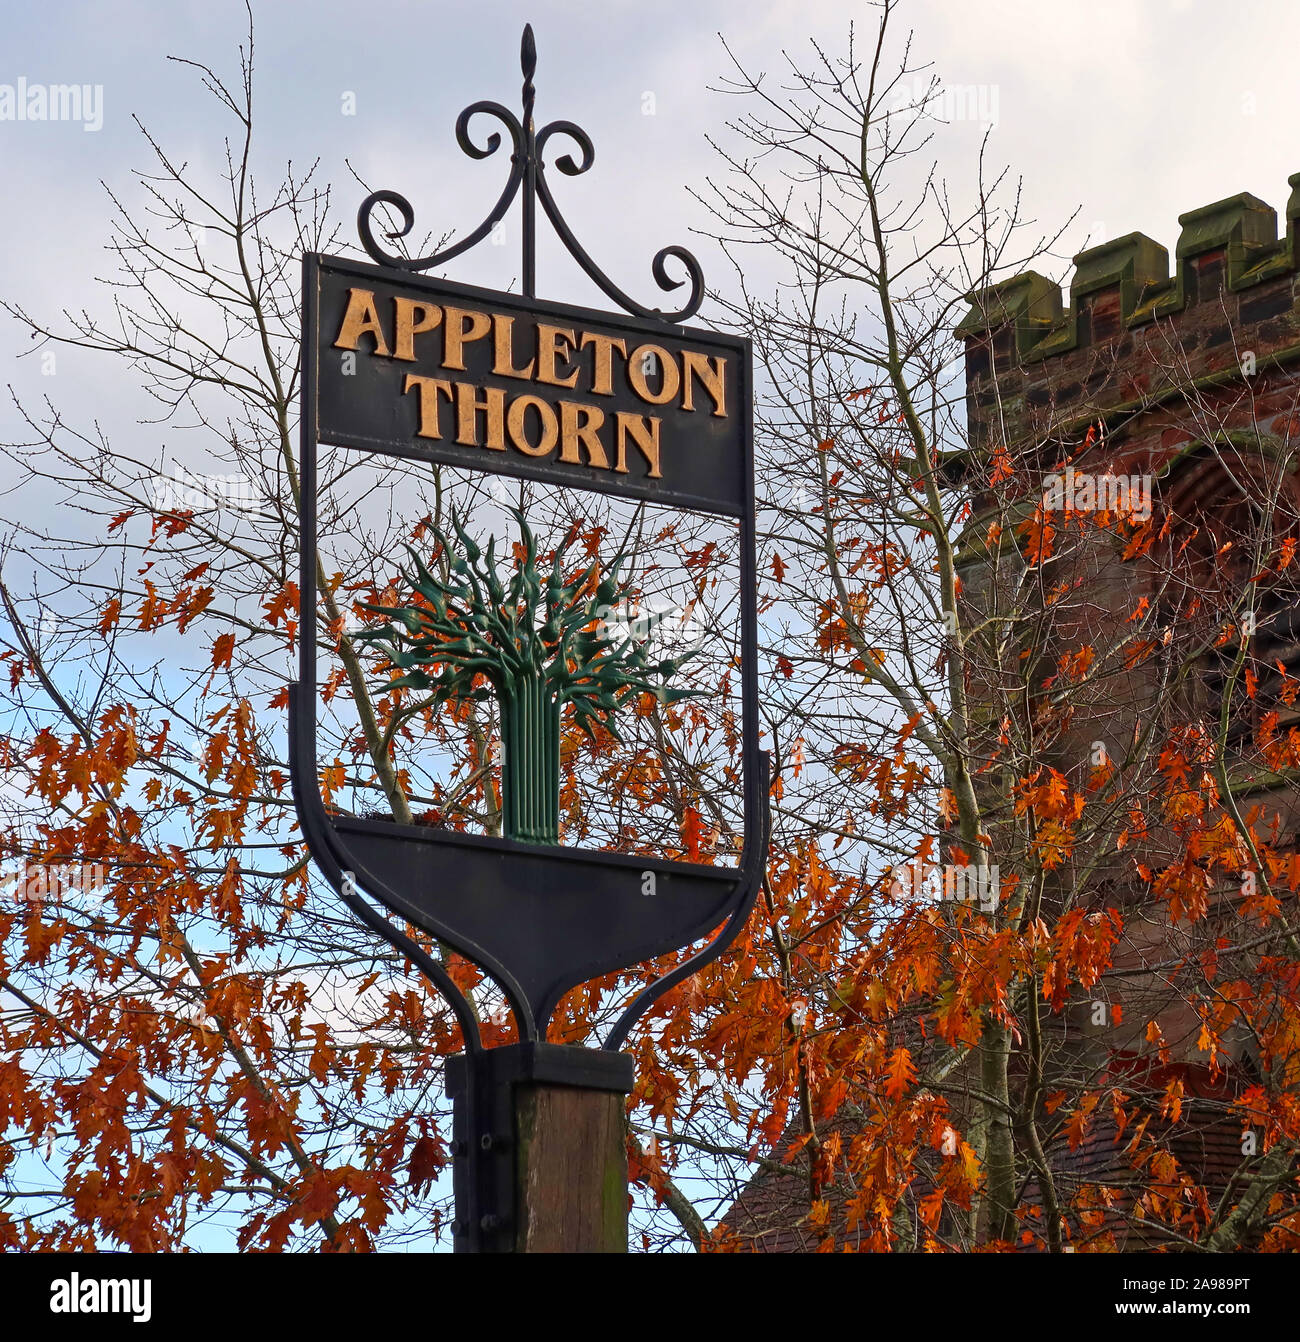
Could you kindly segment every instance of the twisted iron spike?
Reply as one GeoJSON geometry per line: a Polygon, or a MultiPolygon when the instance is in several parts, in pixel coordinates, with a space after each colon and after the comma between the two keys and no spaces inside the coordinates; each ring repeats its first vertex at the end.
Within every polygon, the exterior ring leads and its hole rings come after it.
{"type": "Polygon", "coordinates": [[[533,77],[536,67],[536,45],[531,24],[526,24],[521,43],[521,65],[524,78],[522,93],[523,118],[522,122],[521,149],[524,161],[517,166],[522,170],[521,287],[524,297],[532,299],[536,292],[536,218],[537,170],[533,111],[535,96],[533,77]]]}
{"type": "Polygon", "coordinates": [[[535,98],[533,79],[536,70],[537,58],[535,38],[531,23],[525,23],[521,41],[521,68],[524,78],[522,92],[523,124],[526,131],[531,131],[533,127],[533,110],[535,98]]]}

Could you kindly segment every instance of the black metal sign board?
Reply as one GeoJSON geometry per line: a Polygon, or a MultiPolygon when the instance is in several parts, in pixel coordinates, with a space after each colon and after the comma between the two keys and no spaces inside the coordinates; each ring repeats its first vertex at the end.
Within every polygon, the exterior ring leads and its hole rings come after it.
{"type": "Polygon", "coordinates": [[[317,437],[322,442],[658,502],[677,507],[742,518],[749,508],[751,396],[748,342],[731,336],[520,297],[324,256],[308,256],[305,269],[306,300],[315,310],[306,326],[309,365],[315,370],[317,437]]]}

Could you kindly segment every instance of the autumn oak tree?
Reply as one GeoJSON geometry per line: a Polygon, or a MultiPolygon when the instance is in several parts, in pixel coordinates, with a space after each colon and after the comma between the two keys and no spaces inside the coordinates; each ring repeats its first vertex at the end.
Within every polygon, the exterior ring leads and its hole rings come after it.
{"type": "MultiPolygon", "coordinates": [[[[1202,485],[1162,462],[1151,502],[1046,500],[1043,480],[1108,453],[1114,426],[1049,406],[1029,437],[998,366],[967,403],[962,342],[994,330],[1015,294],[995,282],[1027,272],[1051,245],[1016,215],[1016,183],[997,173],[951,189],[927,158],[933,93],[884,3],[875,29],[788,62],[778,81],[731,69],[736,119],[716,136],[718,174],[696,187],[733,273],[717,276],[711,319],[752,337],[758,376],[763,728],[772,759],[772,842],[758,908],[729,953],[661,998],[629,1042],[638,1073],[628,1112],[636,1248],[915,1251],[1296,1247],[1297,880],[1291,793],[1300,747],[1290,653],[1260,640],[1292,607],[1300,526],[1289,437],[1262,456],[1240,436],[1241,403],[1201,394],[1183,349],[1147,345],[1166,384],[1185,386],[1178,438],[1202,485]],[[1188,1152],[1213,1140],[1222,1158],[1209,1171],[1188,1152]]],[[[72,505],[65,531],[11,522],[4,551],[4,868],[52,873],[37,899],[0,891],[0,1246],[182,1250],[213,1228],[243,1248],[358,1250],[432,1244],[450,1219],[444,1059],[461,1046],[454,1018],[410,966],[355,925],[310,870],[288,797],[284,708],[295,639],[315,636],[323,663],[321,789],[328,804],[355,813],[499,834],[501,720],[481,681],[422,703],[419,683],[396,684],[378,621],[407,601],[406,548],[445,583],[453,507],[480,544],[519,506],[562,582],[592,598],[617,554],[647,609],[690,610],[689,645],[671,649],[682,698],[637,689],[612,736],[597,722],[560,721],[562,841],[729,863],[743,842],[736,796],[735,531],[657,510],[327,454],[323,459],[316,591],[297,590],[298,281],[301,252],[347,250],[313,170],[260,193],[252,179],[252,29],[235,84],[194,67],[232,126],[223,181],[204,183],[146,135],[154,166],[113,195],[113,299],[102,313],[11,313],[28,331],[121,361],[157,401],[157,424],[123,441],[23,405],[26,439],[6,452],[32,486],[55,481],[72,505]],[[249,482],[256,500],[168,489],[180,442],[187,468],[249,482]],[[93,898],[72,885],[84,866],[106,873],[93,898]]],[[[571,992],[550,1037],[586,1043],[671,958],[571,992]]],[[[498,991],[451,955],[491,1045],[515,1037],[498,991]]]]}

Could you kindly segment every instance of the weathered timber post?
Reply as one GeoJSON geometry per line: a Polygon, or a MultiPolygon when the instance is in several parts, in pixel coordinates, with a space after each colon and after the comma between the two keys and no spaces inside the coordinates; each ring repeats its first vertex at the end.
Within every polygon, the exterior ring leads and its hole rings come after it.
{"type": "Polygon", "coordinates": [[[624,1102],[633,1082],[632,1058],[625,1053],[526,1042],[448,1059],[448,1092],[453,1100],[454,1184],[458,1218],[454,1228],[457,1248],[473,1246],[480,1252],[557,1253],[622,1253],[627,1251],[628,1194],[624,1102]]]}
{"type": "Polygon", "coordinates": [[[517,1252],[563,1252],[622,1253],[627,1251],[628,1191],[623,1095],[612,1091],[552,1085],[530,1085],[516,1088],[516,1126],[518,1137],[516,1180],[519,1223],[515,1239],[517,1252]]]}

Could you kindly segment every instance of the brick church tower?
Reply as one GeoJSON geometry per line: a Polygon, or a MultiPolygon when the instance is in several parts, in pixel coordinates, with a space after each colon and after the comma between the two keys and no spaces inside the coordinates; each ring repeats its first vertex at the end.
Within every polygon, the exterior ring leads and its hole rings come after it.
{"type": "MultiPolygon", "coordinates": [[[[1132,759],[1155,717],[1198,725],[1202,742],[1223,744],[1222,813],[1267,829],[1272,855],[1294,851],[1300,828],[1300,721],[1295,682],[1300,675],[1300,564],[1277,563],[1300,538],[1300,174],[1295,174],[1281,239],[1275,210],[1246,192],[1184,213],[1172,269],[1166,247],[1136,232],[1078,254],[1067,304],[1057,284],[1029,271],[977,293],[957,332],[965,347],[967,451],[947,469],[972,495],[962,580],[969,603],[991,602],[1000,567],[985,540],[992,515],[1007,522],[1008,498],[984,487],[993,451],[1004,452],[1023,483],[1009,522],[1036,518],[1066,534],[1068,512],[1112,511],[1126,515],[1123,529],[1077,544],[1054,576],[1079,598],[1053,629],[1045,664],[1074,646],[1118,644],[1130,630],[1151,629],[1152,652],[1093,682],[1045,737],[1040,760],[1081,788],[1100,766],[1132,759]]],[[[1240,964],[1251,955],[1249,901],[1260,896],[1248,851],[1231,863],[1187,859],[1171,898],[1155,898],[1151,876],[1181,862],[1187,839],[1154,822],[1146,832],[1125,833],[1086,899],[1122,910],[1124,929],[1105,980],[1050,1019],[1052,1055],[1076,1071],[1149,1097],[1151,1131],[1167,1130],[1168,1168],[1135,1173],[1113,1122],[1098,1115],[1082,1141],[1059,1139],[1048,1155],[1065,1197],[1087,1184],[1106,1185],[1114,1206],[1095,1221],[1114,1249],[1142,1249],[1165,1241],[1143,1230],[1136,1190],[1163,1179],[1176,1197],[1181,1179],[1215,1197],[1241,1197],[1250,1135],[1233,1100],[1260,1082],[1270,1065],[1246,1029],[1223,1028],[1204,1046],[1224,972],[1207,945],[1240,964]]],[[[794,1184],[769,1171],[757,1174],[725,1218],[725,1227],[752,1248],[777,1252],[813,1248],[794,1184]]],[[[1274,866],[1268,867],[1268,896],[1293,907],[1296,895],[1274,866]]],[[[1015,550],[1015,525],[1005,525],[1001,548],[1015,550]]],[[[1035,1180],[1028,1174],[1026,1202],[1038,1200],[1035,1180]]],[[[1161,783],[1163,759],[1150,764],[1151,778],[1161,783]]],[[[834,1124],[852,1129],[846,1112],[834,1124]]]]}

